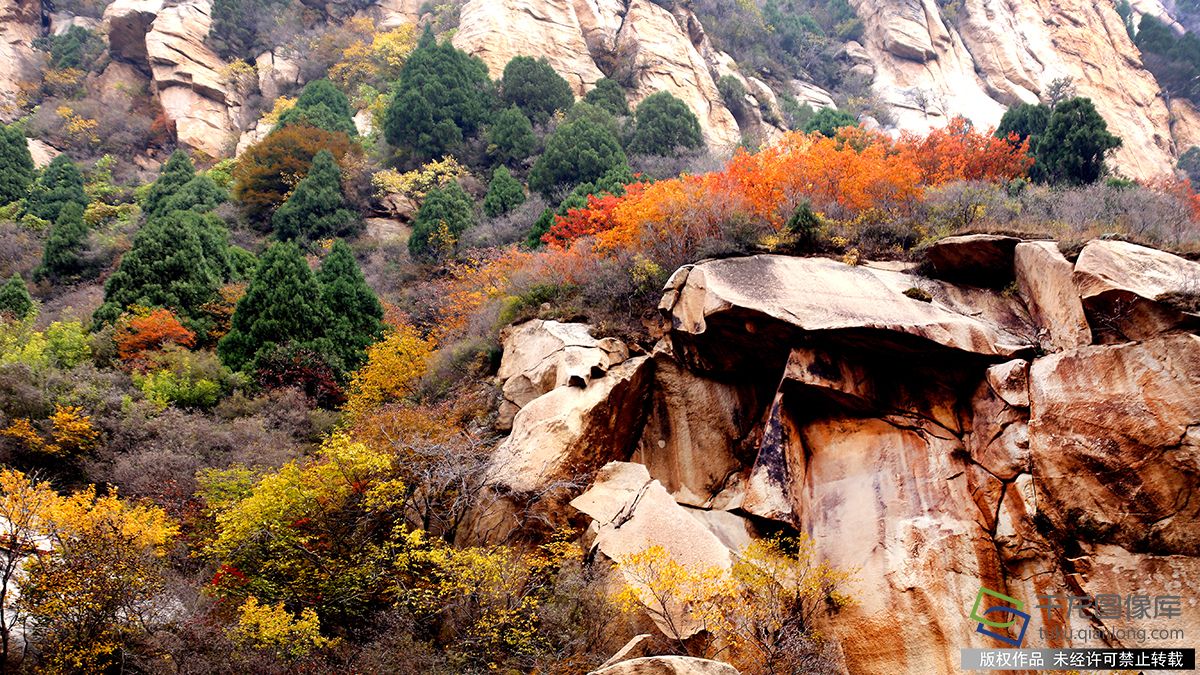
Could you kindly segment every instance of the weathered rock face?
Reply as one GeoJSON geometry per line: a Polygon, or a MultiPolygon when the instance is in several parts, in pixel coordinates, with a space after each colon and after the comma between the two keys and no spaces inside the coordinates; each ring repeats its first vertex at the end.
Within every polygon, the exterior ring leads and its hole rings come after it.
{"type": "MultiPolygon", "coordinates": [[[[674,13],[649,0],[472,0],[463,7],[454,45],[483,59],[496,79],[511,58],[519,55],[543,57],[572,85],[577,95],[582,95],[602,77],[613,77],[628,86],[632,106],[657,91],[667,91],[685,101],[697,116],[710,150],[729,151],[742,139],[738,124],[717,90],[715,79],[735,68],[728,57],[712,48],[695,16],[681,3],[677,3],[674,13]]],[[[775,106],[773,92],[763,91],[739,75],[754,98],[755,124],[764,124],[757,108],[775,106]]]]}
{"type": "Polygon", "coordinates": [[[373,19],[380,30],[390,30],[405,24],[415,23],[420,19],[422,7],[428,4],[422,0],[382,0],[363,11],[373,19]]]}
{"type": "Polygon", "coordinates": [[[579,482],[609,462],[629,458],[637,441],[637,433],[644,421],[650,365],[647,357],[638,357],[620,364],[584,388],[563,384],[531,400],[512,419],[512,432],[495,451],[485,481],[486,487],[497,506],[479,518],[474,535],[493,538],[507,536],[523,524],[526,508],[534,504],[551,519],[561,523],[569,515],[565,509],[566,501],[579,492],[579,482]]]}
{"type": "Polygon", "coordinates": [[[145,36],[145,46],[154,86],[167,117],[174,122],[177,139],[181,145],[217,157],[231,155],[241,126],[238,118],[241,101],[227,80],[225,64],[204,42],[211,24],[211,3],[207,0],[192,0],[160,11],[145,36]]]}
{"type": "Polygon", "coordinates": [[[1116,543],[1131,550],[1200,556],[1200,506],[1193,494],[1200,481],[1200,346],[1200,335],[1178,334],[1158,337],[1142,343],[1089,347],[1036,360],[1030,372],[1031,419],[1029,432],[1034,470],[1045,501],[1038,506],[1062,530],[1080,530],[1095,541],[1116,543]]]}
{"type": "Polygon", "coordinates": [[[44,142],[36,139],[28,139],[27,143],[35,168],[42,169],[49,165],[61,152],[44,142]]]}
{"type": "Polygon", "coordinates": [[[755,445],[754,436],[762,392],[747,383],[732,383],[698,377],[684,368],[667,349],[654,353],[654,385],[649,416],[632,460],[647,466],[680,503],[705,508],[727,487],[727,481],[736,474],[747,457],[752,458],[755,445]]]}
{"type": "Polygon", "coordinates": [[[1074,279],[1094,329],[1111,339],[1143,339],[1175,327],[1195,325],[1200,317],[1200,264],[1149,248],[1121,241],[1093,241],[1083,249],[1076,264],[1074,279]]]}
{"type": "Polygon", "coordinates": [[[111,54],[116,58],[137,64],[147,64],[146,36],[164,4],[162,0],[117,0],[106,8],[103,19],[103,28],[108,36],[111,54]]]}
{"type": "MultiPolygon", "coordinates": [[[[730,549],[698,519],[677,503],[657,480],[652,480],[646,468],[640,464],[613,462],[599,471],[591,488],[571,502],[571,506],[594,519],[597,530],[593,546],[608,558],[619,563],[654,546],[662,547],[672,559],[681,564],[696,569],[729,568],[733,562],[730,549]]],[[[681,601],[665,608],[666,616],[653,617],[664,634],[673,639],[686,639],[700,631],[703,627],[693,619],[681,601]]],[[[637,576],[630,576],[625,580],[647,594],[650,590],[639,587],[637,576]]]]}
{"type": "Polygon", "coordinates": [[[874,90],[892,107],[900,128],[918,130],[944,124],[951,115],[963,115],[982,127],[995,126],[1007,106],[1036,101],[1055,78],[1072,77],[1080,95],[1092,97],[1101,115],[1124,139],[1124,145],[1114,155],[1115,163],[1130,177],[1149,178],[1171,173],[1174,148],[1169,114],[1155,79],[1145,69],[1113,5],[1082,0],[1011,2],[996,0],[966,0],[949,21],[935,0],[854,0],[854,4],[866,27],[862,45],[875,68],[874,90]]]}
{"type": "Polygon", "coordinates": [[[1020,240],[1014,237],[983,234],[950,236],[938,241],[926,249],[926,256],[938,278],[970,284],[994,287],[1003,287],[1013,280],[1013,265],[1015,249],[1020,240]]]}
{"type": "Polygon", "coordinates": [[[497,426],[504,431],[511,430],[513,418],[520,409],[535,399],[560,386],[586,388],[593,380],[603,377],[613,367],[629,359],[628,348],[619,341],[611,338],[597,340],[590,335],[590,327],[583,324],[566,324],[554,321],[533,320],[506,329],[501,340],[506,346],[497,377],[502,381],[502,392],[504,399],[501,404],[497,426]]]}
{"type": "Polygon", "coordinates": [[[698,117],[708,146],[715,151],[729,151],[741,140],[736,121],[724,104],[706,64],[691,36],[670,12],[649,0],[631,0],[616,39],[618,60],[625,59],[628,65],[618,63],[618,68],[627,67],[637,76],[632,91],[632,105],[659,91],[667,91],[684,101],[698,117]]]}
{"type": "Polygon", "coordinates": [[[1059,351],[1091,344],[1091,334],[1073,277],[1074,267],[1064,257],[1054,242],[1023,242],[1014,249],[1014,269],[1019,290],[1033,320],[1039,328],[1037,339],[1044,351],[1059,351]]]}
{"type": "Polygon", "coordinates": [[[674,329],[672,340],[681,359],[690,364],[727,370],[746,360],[780,371],[792,344],[801,333],[864,329],[880,331],[893,349],[915,344],[902,336],[919,338],[919,349],[930,343],[954,350],[986,356],[1011,356],[1029,347],[1016,301],[987,291],[961,287],[900,272],[864,267],[851,267],[828,259],[755,256],[716,261],[682,269],[671,278],[662,306],[674,329]],[[911,289],[920,289],[931,296],[929,303],[904,294],[911,289]],[[770,363],[770,356],[776,356],[780,362],[770,363]],[[689,338],[704,335],[702,341],[689,338]]]}
{"type": "MultiPolygon", "coordinates": [[[[586,538],[597,554],[618,562],[658,544],[678,560],[703,568],[720,567],[763,531],[799,531],[811,536],[820,559],[856,573],[846,590],[858,601],[826,620],[848,672],[954,672],[961,648],[1002,646],[976,632],[969,613],[981,586],[1020,599],[1032,609],[1031,631],[1109,627],[1150,628],[1152,624],[1073,617],[1037,597],[1146,593],[1182,596],[1181,616],[1169,627],[1200,626],[1200,604],[1188,600],[1200,577],[1200,339],[1191,323],[1162,321],[1157,314],[1131,315],[1120,333],[1093,332],[1098,314],[1090,299],[1117,292],[1156,305],[1178,304],[1194,262],[1112,240],[1091,242],[1072,265],[1051,242],[1006,242],[998,259],[995,240],[956,241],[955,260],[985,260],[1001,277],[1015,279],[1019,293],[919,278],[901,268],[853,267],[827,260],[758,256],[702,262],[675,274],[660,306],[672,328],[651,356],[632,360],[573,394],[591,403],[575,409],[580,421],[543,425],[570,387],[555,387],[519,412],[497,466],[513,466],[504,482],[533,492],[551,476],[563,480],[571,463],[612,460],[570,505],[594,522],[586,538]],[[564,443],[532,429],[590,427],[610,434],[590,433],[584,460],[575,441],[564,443]],[[642,374],[603,402],[600,382],[633,367],[642,374]],[[902,294],[913,286],[927,291],[930,303],[902,294]]],[[[1106,646],[1094,639],[1027,637],[1026,646],[1106,646]]],[[[693,628],[682,607],[670,625],[693,628]]]]}
{"type": "Polygon", "coordinates": [[[22,82],[36,82],[38,59],[32,43],[41,35],[41,2],[33,0],[0,0],[0,69],[0,122],[11,122],[21,114],[18,103],[22,82]]]}
{"type": "Polygon", "coordinates": [[[552,67],[570,83],[577,96],[581,96],[604,76],[590,56],[574,6],[569,2],[548,2],[544,0],[503,0],[489,2],[477,1],[467,3],[460,13],[460,29],[454,36],[455,46],[479,57],[487,64],[494,78],[499,78],[508,62],[515,56],[545,56],[552,67]]]}
{"type": "Polygon", "coordinates": [[[625,661],[593,672],[591,675],[738,675],[738,671],[727,664],[705,659],[677,656],[659,656],[642,658],[625,661]]]}
{"type": "Polygon", "coordinates": [[[629,660],[595,671],[590,675],[738,675],[738,671],[727,664],[704,659],[676,656],[661,656],[629,660]]]}

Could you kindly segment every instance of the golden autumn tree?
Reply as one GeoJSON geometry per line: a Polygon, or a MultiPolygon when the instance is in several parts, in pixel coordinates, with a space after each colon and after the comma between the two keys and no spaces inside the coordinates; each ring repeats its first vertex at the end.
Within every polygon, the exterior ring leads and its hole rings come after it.
{"type": "Polygon", "coordinates": [[[800,672],[820,672],[829,668],[834,657],[820,628],[821,618],[854,602],[845,590],[853,575],[819,560],[808,536],[758,539],[739,550],[730,567],[701,568],[680,564],[660,545],[627,556],[617,563],[629,584],[616,597],[624,608],[645,612],[682,651],[705,657],[719,656],[749,675],[771,675],[800,672]],[[708,641],[687,641],[683,638],[699,630],[709,635],[708,641]]]}
{"type": "Polygon", "coordinates": [[[100,495],[92,487],[67,496],[52,495],[46,485],[12,474],[0,477],[7,494],[20,495],[25,503],[38,502],[42,509],[36,520],[39,554],[26,558],[18,607],[29,618],[30,632],[37,647],[40,668],[46,672],[94,672],[110,665],[125,645],[140,638],[160,611],[163,560],[178,531],[176,525],[157,507],[132,504],[118,498],[115,491],[100,495]]]}
{"type": "Polygon", "coordinates": [[[352,376],[345,410],[351,418],[357,418],[386,403],[400,401],[414,397],[419,380],[425,375],[434,347],[433,341],[422,336],[412,326],[402,325],[388,331],[384,339],[367,347],[367,363],[352,376]]]}
{"type": "Polygon", "coordinates": [[[19,575],[28,556],[49,552],[47,532],[51,529],[49,521],[52,510],[61,498],[47,483],[31,480],[19,471],[3,467],[0,471],[0,537],[3,541],[0,551],[0,658],[4,664],[8,664],[15,651],[25,653],[25,648],[15,649],[13,638],[23,633],[19,630],[28,617],[19,599],[18,589],[19,575]]]}
{"type": "Polygon", "coordinates": [[[72,457],[89,451],[96,445],[100,434],[93,424],[90,416],[80,406],[66,406],[58,404],[48,419],[36,422],[27,418],[16,418],[6,427],[0,430],[0,437],[6,437],[18,444],[21,449],[31,453],[63,458],[72,457]]]}

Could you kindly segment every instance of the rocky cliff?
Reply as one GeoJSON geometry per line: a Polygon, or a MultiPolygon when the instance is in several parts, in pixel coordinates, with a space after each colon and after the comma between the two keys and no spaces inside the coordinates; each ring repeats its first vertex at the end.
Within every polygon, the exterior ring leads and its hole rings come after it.
{"type": "Polygon", "coordinates": [[[581,96],[605,75],[616,77],[628,88],[632,105],[658,91],[668,91],[685,101],[698,116],[708,146],[718,149],[731,149],[742,139],[738,124],[723,102],[716,86],[717,60],[697,19],[680,4],[674,13],[649,0],[473,0],[464,6],[460,20],[461,28],[454,38],[455,45],[484,59],[495,78],[499,77],[508,61],[515,55],[545,56],[560,74],[567,78],[581,96]]]}
{"type": "MultiPolygon", "coordinates": [[[[951,19],[944,4],[930,0],[856,0],[853,4],[866,26],[862,42],[849,42],[844,52],[874,78],[873,89],[891,112],[899,129],[922,131],[962,114],[980,126],[994,126],[1009,105],[1039,100],[1052,80],[1073,77],[1079,94],[1093,98],[1101,115],[1125,140],[1113,161],[1128,176],[1144,180],[1172,172],[1175,156],[1195,143],[1195,113],[1185,102],[1169,106],[1153,76],[1146,71],[1120,17],[1110,3],[979,0],[959,2],[951,19]]],[[[720,149],[739,140],[739,127],[714,87],[716,79],[730,74],[743,82],[752,99],[749,110],[772,110],[775,95],[711,45],[703,27],[684,2],[676,2],[670,11],[648,0],[474,0],[465,6],[456,45],[482,56],[496,76],[513,54],[545,56],[582,92],[602,74],[630,80],[633,102],[662,88],[686,100],[700,118],[709,144],[720,149]]],[[[807,82],[789,82],[789,93],[816,106],[833,104],[827,93],[807,82]]],[[[1178,26],[1168,10],[1154,0],[1133,3],[1135,15],[1152,14],[1178,26]]],[[[769,138],[776,130],[758,114],[743,129],[769,138]]]]}
{"type": "Polygon", "coordinates": [[[1113,160],[1127,174],[1136,178],[1149,178],[1170,172],[1177,147],[1171,132],[1171,115],[1156,81],[1142,66],[1141,59],[1113,5],[1072,0],[1013,2],[993,0],[967,0],[952,21],[934,0],[906,0],[902,2],[855,1],[855,5],[866,26],[864,46],[875,68],[875,90],[893,108],[900,128],[917,129],[944,124],[948,116],[963,115],[982,126],[995,126],[1006,107],[1023,102],[1036,102],[1055,78],[1072,77],[1080,95],[1092,97],[1100,113],[1125,141],[1113,160]]]}
{"type": "MultiPolygon", "coordinates": [[[[501,378],[513,430],[497,453],[488,478],[497,506],[480,521],[490,538],[539,521],[584,517],[594,555],[619,561],[652,545],[664,546],[680,563],[727,568],[738,550],[754,538],[784,528],[809,534],[823,559],[856,573],[849,590],[858,602],[830,617],[829,627],[850,672],[953,672],[960,647],[991,647],[966,617],[981,586],[1039,605],[1038,595],[1182,595],[1181,617],[1131,621],[1070,614],[1050,606],[1034,611],[1033,628],[1176,628],[1200,632],[1200,503],[1200,304],[1200,264],[1120,241],[1092,241],[1069,261],[1053,242],[969,235],[944,240],[929,250],[925,276],[904,265],[849,265],[826,259],[762,255],[697,263],[675,273],[660,304],[667,333],[650,354],[627,356],[613,341],[590,339],[583,326],[533,320],[507,332],[501,378]]],[[[1096,642],[1036,639],[1034,646],[1105,646],[1096,642]]],[[[681,608],[673,626],[698,631],[681,608]]]]}
{"type": "Polygon", "coordinates": [[[33,47],[33,41],[42,34],[42,16],[41,3],[36,0],[0,0],[0,69],[0,121],[7,122],[16,118],[20,112],[19,97],[22,84],[32,82],[36,76],[37,61],[33,47]]]}
{"type": "MultiPolygon", "coordinates": [[[[1056,78],[1072,77],[1079,93],[1090,97],[1125,144],[1114,155],[1114,164],[1129,177],[1144,179],[1171,173],[1177,155],[1200,141],[1200,113],[1185,100],[1168,100],[1143,64],[1120,16],[1110,3],[978,0],[960,2],[854,0],[865,29],[860,40],[847,43],[842,51],[856,74],[867,77],[898,130],[925,130],[962,114],[981,126],[994,126],[1008,105],[1039,100],[1056,78]]],[[[687,2],[659,3],[645,0],[473,0],[463,5],[454,44],[481,57],[497,78],[513,55],[545,56],[582,96],[601,76],[620,80],[634,105],[653,92],[667,90],[685,101],[699,117],[707,144],[717,152],[730,150],[745,137],[769,140],[782,131],[778,91],[817,107],[834,105],[834,97],[816,85],[796,79],[770,86],[715,47],[687,2]],[[736,119],[716,85],[726,75],[740,81],[746,93],[736,119]]],[[[113,57],[144,72],[183,145],[217,157],[233,153],[243,132],[252,132],[258,111],[243,108],[250,93],[270,99],[293,88],[298,73],[283,55],[267,51],[256,60],[258,82],[232,82],[229,69],[204,43],[210,24],[210,0],[164,3],[160,0],[117,0],[108,7],[100,28],[107,33],[113,57]]],[[[31,42],[44,32],[41,2],[6,0],[0,7],[0,113],[12,119],[21,83],[35,80],[38,59],[31,42]]],[[[386,0],[361,11],[383,29],[420,19],[421,4],[413,0],[386,0]]],[[[1169,6],[1154,0],[1132,2],[1134,17],[1151,14],[1182,30],[1169,6]]],[[[324,13],[333,21],[350,11],[332,2],[324,13]]]]}

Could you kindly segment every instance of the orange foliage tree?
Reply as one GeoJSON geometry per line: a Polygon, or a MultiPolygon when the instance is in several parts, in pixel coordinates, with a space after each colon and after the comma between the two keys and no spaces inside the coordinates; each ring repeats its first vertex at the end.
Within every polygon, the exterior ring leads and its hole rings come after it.
{"type": "Polygon", "coordinates": [[[922,184],[933,185],[960,180],[983,181],[1006,181],[1025,175],[1034,162],[1028,154],[1029,139],[1022,140],[1014,133],[1006,139],[996,138],[990,133],[977,133],[967,119],[956,117],[946,127],[933,130],[924,137],[908,134],[904,135],[898,144],[902,154],[909,158],[920,169],[922,184]]]}
{"type": "MultiPolygon", "coordinates": [[[[542,236],[542,241],[551,246],[563,247],[582,236],[590,236],[612,229],[616,224],[614,216],[615,207],[623,201],[623,197],[619,197],[609,193],[598,196],[588,195],[586,207],[568,209],[566,216],[556,216],[554,223],[548,232],[542,236]]],[[[635,183],[626,187],[625,192],[626,196],[639,194],[645,187],[643,183],[635,183]]]]}
{"type": "Polygon", "coordinates": [[[140,370],[145,368],[152,353],[159,351],[169,343],[190,349],[195,343],[195,333],[183,326],[177,316],[169,310],[161,308],[150,309],[143,308],[135,310],[132,314],[127,314],[119,322],[113,337],[119,358],[129,369],[140,370]]]}
{"type": "Polygon", "coordinates": [[[328,150],[344,172],[350,164],[357,163],[362,154],[362,148],[345,134],[301,125],[293,125],[275,131],[240,156],[233,172],[235,197],[243,206],[251,219],[258,222],[267,222],[276,208],[283,203],[299,181],[307,175],[315,155],[321,150],[328,150]]]}
{"type": "Polygon", "coordinates": [[[562,248],[581,236],[596,234],[600,250],[612,251],[683,238],[707,236],[715,227],[746,220],[779,230],[804,202],[831,217],[851,219],[870,210],[904,215],[922,198],[924,188],[956,180],[1007,180],[1024,175],[1033,161],[1027,155],[1027,145],[978,132],[960,117],[946,127],[923,137],[908,134],[898,139],[856,127],[842,128],[832,139],[819,134],[790,133],[757,153],[739,151],[723,171],[662,181],[631,191],[622,198],[590,198],[588,206],[561,217],[545,240],[562,248]]]}

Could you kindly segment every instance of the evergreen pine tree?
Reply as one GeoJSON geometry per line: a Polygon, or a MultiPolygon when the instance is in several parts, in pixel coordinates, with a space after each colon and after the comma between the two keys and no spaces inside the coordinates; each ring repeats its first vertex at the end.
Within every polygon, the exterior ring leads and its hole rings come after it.
{"type": "Polygon", "coordinates": [[[81,209],[87,205],[87,199],[84,190],[84,179],[78,168],[67,155],[63,154],[55,158],[36,180],[31,190],[27,205],[27,211],[38,218],[54,223],[58,221],[60,212],[65,205],[71,203],[79,205],[81,209]]]}
{"type": "Polygon", "coordinates": [[[86,71],[94,67],[97,59],[103,52],[106,46],[102,37],[95,33],[81,26],[71,25],[61,34],[49,36],[50,65],[56,69],[78,69],[86,71]]]}
{"type": "Polygon", "coordinates": [[[42,262],[35,274],[36,279],[48,279],[55,283],[63,282],[79,275],[84,267],[82,253],[86,243],[88,231],[83,219],[83,207],[78,203],[66,202],[61,208],[57,219],[52,226],[44,249],[42,262]]]}
{"type": "Polygon", "coordinates": [[[0,206],[26,198],[35,175],[35,169],[24,134],[13,126],[0,126],[0,206]]]}
{"type": "Polygon", "coordinates": [[[489,143],[489,151],[501,162],[518,162],[524,160],[533,154],[537,144],[537,140],[531,122],[517,107],[513,106],[499,113],[487,130],[487,139],[489,143]]]}
{"type": "Polygon", "coordinates": [[[851,113],[833,108],[822,108],[804,123],[803,131],[807,133],[819,133],[830,138],[836,136],[839,128],[858,126],[858,119],[851,113]]]}
{"type": "Polygon", "coordinates": [[[281,115],[276,128],[281,128],[291,125],[301,125],[323,129],[328,131],[345,133],[350,136],[357,136],[357,129],[353,120],[353,113],[348,99],[329,79],[321,79],[308,83],[303,89],[294,106],[281,115]]]}
{"type": "Polygon", "coordinates": [[[341,186],[341,172],[331,153],[323,149],[316,154],[309,172],[297,185],[291,196],[274,214],[273,225],[277,237],[284,240],[300,239],[312,240],[335,236],[343,233],[357,221],[357,215],[347,208],[341,186]]]}
{"type": "Polygon", "coordinates": [[[176,227],[189,229],[195,231],[199,239],[206,263],[220,281],[230,281],[234,279],[235,273],[232,247],[229,242],[229,233],[223,221],[211,212],[202,214],[192,211],[174,211],[163,217],[174,221],[176,227]]]}
{"type": "Polygon", "coordinates": [[[495,100],[494,86],[483,61],[455,48],[448,41],[438,45],[428,31],[422,38],[417,49],[409,56],[402,70],[395,94],[387,109],[384,124],[385,137],[393,146],[411,148],[419,159],[429,159],[442,156],[456,149],[463,140],[473,135],[489,119],[495,100]]]}
{"type": "Polygon", "coordinates": [[[638,105],[635,114],[635,130],[629,151],[637,153],[667,156],[680,148],[695,149],[702,147],[703,141],[698,119],[685,103],[668,92],[662,91],[649,96],[638,105]]]}
{"type": "Polygon", "coordinates": [[[271,354],[281,347],[301,347],[320,354],[330,354],[330,345],[326,337],[326,328],[331,323],[328,310],[321,296],[320,288],[299,247],[292,242],[280,242],[272,245],[263,255],[244,296],[239,300],[233,316],[231,330],[218,344],[218,353],[225,364],[234,370],[250,371],[256,368],[261,357],[271,354]]]}
{"type": "Polygon", "coordinates": [[[378,298],[366,282],[349,246],[339,239],[334,244],[330,252],[324,259],[316,276],[323,300],[330,313],[331,321],[326,328],[326,335],[332,344],[333,354],[346,372],[356,370],[364,364],[366,348],[381,338],[384,327],[382,322],[383,310],[378,298]]]}
{"type": "Polygon", "coordinates": [[[501,82],[501,96],[505,102],[517,106],[529,119],[543,125],[555,111],[569,109],[574,102],[574,95],[569,83],[558,74],[544,57],[539,59],[523,56],[517,56],[510,60],[504,70],[501,82]]]}
{"type": "Polygon", "coordinates": [[[168,213],[176,211],[192,211],[198,213],[207,213],[213,211],[221,204],[228,200],[228,193],[217,185],[210,177],[203,175],[198,175],[179,187],[164,201],[158,213],[168,213]]]}
{"type": "Polygon", "coordinates": [[[521,183],[515,179],[506,167],[501,166],[495,170],[483,203],[484,213],[490,217],[497,217],[508,212],[525,201],[525,194],[521,183]]]}
{"type": "Polygon", "coordinates": [[[608,78],[602,78],[596,82],[595,88],[588,92],[584,99],[588,103],[596,106],[618,117],[629,115],[629,108],[627,99],[624,91],[616,81],[608,78]]]}
{"type": "MultiPolygon", "coordinates": [[[[178,212],[152,219],[136,234],[131,250],[124,255],[117,270],[110,276],[105,285],[105,301],[92,316],[97,325],[112,322],[131,306],[160,307],[171,309],[186,319],[194,321],[202,317],[201,306],[213,299],[222,282],[218,264],[207,257],[205,238],[214,235],[203,231],[213,223],[204,223],[205,216],[191,212],[178,212]]],[[[213,248],[210,240],[207,248],[213,248]]]]}
{"type": "Polygon", "coordinates": [[[195,167],[189,156],[181,150],[176,150],[160,170],[159,176],[150,188],[146,196],[144,205],[144,213],[149,217],[162,214],[168,210],[167,203],[181,188],[196,177],[195,167]]]}
{"type": "Polygon", "coordinates": [[[19,319],[28,316],[34,305],[33,300],[29,293],[23,278],[18,273],[14,273],[12,277],[0,288],[0,318],[4,315],[19,319]]]}
{"type": "Polygon", "coordinates": [[[1105,173],[1105,153],[1122,145],[1121,139],[1108,131],[1107,125],[1088,98],[1077,97],[1062,102],[1054,107],[1044,132],[1038,140],[1035,151],[1037,168],[1045,181],[1058,184],[1082,185],[1094,182],[1105,173]]]}
{"type": "Polygon", "coordinates": [[[536,162],[529,176],[529,187],[552,199],[559,190],[569,189],[578,184],[597,180],[613,169],[628,164],[627,158],[612,130],[607,125],[594,122],[587,117],[564,123],[548,138],[545,151],[536,162]]]}
{"type": "Polygon", "coordinates": [[[410,254],[413,258],[421,260],[437,260],[454,248],[460,235],[474,223],[474,206],[471,199],[457,182],[452,182],[447,185],[430,191],[421,205],[414,222],[413,231],[408,244],[410,254]]]}

